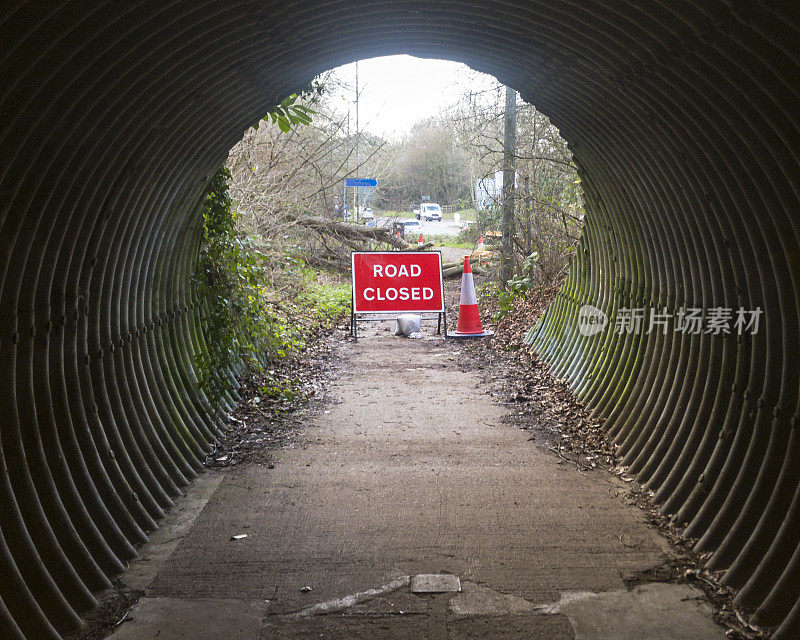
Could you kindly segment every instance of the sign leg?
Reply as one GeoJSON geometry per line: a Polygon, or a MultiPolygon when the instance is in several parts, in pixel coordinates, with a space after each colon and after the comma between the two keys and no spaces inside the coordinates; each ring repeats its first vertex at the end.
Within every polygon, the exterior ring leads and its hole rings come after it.
{"type": "Polygon", "coordinates": [[[357,340],[357,335],[356,316],[354,310],[354,302],[351,296],[351,315],[350,313],[351,321],[351,337],[357,340]]]}

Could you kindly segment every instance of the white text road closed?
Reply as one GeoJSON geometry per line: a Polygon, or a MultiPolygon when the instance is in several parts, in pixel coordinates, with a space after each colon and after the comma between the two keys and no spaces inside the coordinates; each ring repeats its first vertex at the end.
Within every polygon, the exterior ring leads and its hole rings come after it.
{"type": "Polygon", "coordinates": [[[379,264],[372,265],[373,275],[376,278],[386,277],[390,278],[399,277],[420,277],[422,273],[422,267],[418,264],[405,265],[403,264],[399,265],[389,264],[385,265],[379,264]]]}
{"type": "Polygon", "coordinates": [[[404,301],[425,301],[432,300],[434,296],[434,289],[427,287],[415,287],[409,288],[405,287],[397,288],[388,288],[384,290],[377,288],[368,287],[364,289],[363,296],[366,301],[393,301],[397,300],[404,301]]]}

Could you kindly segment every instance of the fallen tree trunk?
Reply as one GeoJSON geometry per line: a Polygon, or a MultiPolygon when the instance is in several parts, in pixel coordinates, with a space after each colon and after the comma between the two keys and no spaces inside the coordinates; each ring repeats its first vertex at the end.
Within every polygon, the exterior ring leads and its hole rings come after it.
{"type": "MultiPolygon", "coordinates": [[[[454,261],[443,263],[442,268],[447,269],[458,266],[459,268],[463,267],[463,258],[462,260],[454,261]]],[[[486,258],[471,257],[471,263],[473,267],[479,266],[481,265],[477,264],[479,260],[486,260],[486,258]],[[472,263],[473,259],[476,263],[472,263]]]]}
{"type": "Polygon", "coordinates": [[[416,244],[407,249],[404,249],[404,251],[427,251],[431,249],[435,244],[431,242],[422,244],[422,246],[416,245],[416,244]]]}
{"type": "MultiPolygon", "coordinates": [[[[336,237],[342,240],[347,240],[359,242],[378,242],[388,244],[397,249],[406,251],[417,250],[416,244],[412,245],[385,228],[369,227],[324,218],[319,216],[305,215],[286,212],[286,217],[298,225],[324,235],[336,237]]],[[[428,243],[431,247],[433,243],[428,243]]]]}
{"type": "MultiPolygon", "coordinates": [[[[463,272],[463,266],[455,266],[445,269],[443,269],[442,273],[444,279],[455,279],[461,276],[463,272]]],[[[481,276],[486,274],[487,270],[481,267],[477,266],[472,266],[472,273],[475,275],[479,275],[481,276]]]]}

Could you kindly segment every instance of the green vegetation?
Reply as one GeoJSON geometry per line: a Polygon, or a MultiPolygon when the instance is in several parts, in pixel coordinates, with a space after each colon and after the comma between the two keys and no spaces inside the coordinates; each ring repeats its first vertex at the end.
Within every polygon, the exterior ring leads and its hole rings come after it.
{"type": "Polygon", "coordinates": [[[195,363],[200,387],[212,403],[216,404],[230,385],[230,371],[244,371],[259,378],[261,394],[277,399],[292,400],[300,381],[289,377],[270,376],[275,370],[267,371],[267,366],[301,355],[313,333],[330,328],[349,311],[351,291],[349,283],[336,280],[335,276],[309,268],[304,261],[289,249],[285,250],[276,269],[271,267],[275,256],[268,256],[254,236],[243,233],[237,227],[237,216],[228,192],[229,171],[224,167],[219,169],[209,184],[202,203],[203,234],[198,262],[194,277],[204,304],[203,324],[207,348],[198,352],[195,363]]]}
{"type": "Polygon", "coordinates": [[[451,236],[427,234],[424,236],[425,242],[432,242],[434,247],[450,247],[468,249],[475,248],[477,242],[471,242],[461,236],[451,236]]]}
{"type": "MultiPolygon", "coordinates": [[[[325,84],[316,79],[298,93],[294,93],[288,96],[268,114],[262,120],[277,125],[282,132],[289,133],[293,127],[301,126],[310,126],[312,122],[312,116],[317,113],[309,105],[318,103],[325,91],[325,84]]],[[[253,128],[258,129],[260,122],[256,122],[253,128]]]]}
{"type": "Polygon", "coordinates": [[[508,280],[506,290],[497,289],[498,307],[498,311],[494,315],[494,320],[500,320],[513,309],[514,300],[519,297],[523,296],[529,291],[537,288],[537,283],[535,279],[534,272],[539,261],[539,255],[535,251],[524,260],[522,270],[522,274],[512,279],[508,280]]]}
{"type": "Polygon", "coordinates": [[[411,211],[403,211],[388,210],[384,211],[379,211],[375,214],[383,217],[403,219],[411,219],[415,218],[415,214],[411,211]]]}
{"type": "Polygon", "coordinates": [[[472,247],[477,246],[478,240],[481,234],[480,227],[475,224],[466,229],[462,229],[460,233],[455,237],[454,242],[459,243],[452,246],[463,246],[472,247]]]}
{"type": "Polygon", "coordinates": [[[238,234],[236,230],[236,217],[228,191],[229,171],[223,167],[216,172],[208,186],[201,205],[203,232],[199,256],[194,278],[204,305],[203,323],[207,348],[199,350],[196,359],[199,385],[212,403],[217,401],[229,385],[228,373],[244,367],[259,370],[268,360],[285,357],[291,351],[303,345],[303,341],[295,328],[274,308],[269,296],[265,275],[266,263],[264,255],[250,237],[238,234]]]}
{"type": "MultiPolygon", "coordinates": [[[[423,235],[442,247],[475,248],[481,234],[487,244],[499,249],[497,239],[488,237],[486,231],[500,231],[501,176],[505,161],[504,123],[506,106],[501,85],[478,96],[466,91],[453,107],[432,118],[418,123],[403,138],[385,139],[364,130],[354,132],[348,125],[347,115],[337,103],[343,95],[323,95],[312,104],[314,116],[310,126],[296,126],[282,133],[278,116],[270,119],[276,125],[248,131],[232,151],[228,163],[233,176],[231,191],[241,214],[240,228],[269,242],[273,262],[291,244],[310,266],[349,272],[351,251],[382,248],[355,233],[345,233],[335,223],[344,220],[343,197],[347,203],[348,221],[354,222],[357,202],[369,204],[380,228],[390,221],[405,222],[414,219],[414,211],[425,199],[443,206],[443,220],[451,225],[457,216],[460,224],[471,224],[453,240],[423,235]],[[360,189],[342,187],[346,177],[376,177],[378,186],[360,189]]],[[[512,254],[504,280],[518,274],[544,287],[563,278],[575,255],[583,218],[581,186],[569,149],[556,128],[532,105],[521,103],[517,105],[516,168],[512,254]],[[540,256],[533,273],[521,274],[525,258],[535,252],[540,256]]],[[[308,123],[305,93],[281,106],[287,113],[299,103],[298,124],[308,123]]],[[[348,80],[331,72],[323,80],[327,86],[344,88],[345,97],[349,95],[348,80]]],[[[292,122],[284,119],[284,129],[292,122]]]]}
{"type": "Polygon", "coordinates": [[[305,307],[313,314],[323,328],[329,328],[344,315],[349,312],[351,296],[351,284],[347,282],[336,281],[329,275],[306,267],[302,269],[302,290],[296,299],[299,304],[305,307]]]}
{"type": "MultiPolygon", "coordinates": [[[[231,386],[231,374],[242,373],[243,377],[256,383],[262,394],[278,399],[291,400],[301,382],[285,372],[292,368],[280,365],[298,356],[308,347],[310,338],[321,330],[330,329],[349,309],[350,285],[306,265],[307,255],[299,246],[286,241],[285,231],[244,224],[240,212],[247,214],[247,203],[234,203],[229,191],[233,175],[224,165],[212,177],[202,198],[200,209],[203,230],[196,267],[193,277],[201,301],[205,347],[198,350],[195,361],[199,387],[214,406],[231,386]]],[[[309,129],[315,112],[310,106],[318,103],[325,86],[315,81],[305,89],[284,99],[263,121],[276,125],[279,136],[289,139],[300,134],[299,129],[309,129]]]]}

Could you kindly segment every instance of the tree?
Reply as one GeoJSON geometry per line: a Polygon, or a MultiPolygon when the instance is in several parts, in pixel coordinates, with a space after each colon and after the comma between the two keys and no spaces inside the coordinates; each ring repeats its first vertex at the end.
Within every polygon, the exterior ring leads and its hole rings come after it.
{"type": "Polygon", "coordinates": [[[502,288],[505,288],[506,283],[513,276],[514,263],[515,203],[515,186],[516,176],[515,165],[516,143],[516,103],[517,95],[515,90],[506,87],[506,94],[504,114],[503,163],[502,206],[502,224],[501,279],[500,283],[502,288]]]}
{"type": "MultiPolygon", "coordinates": [[[[574,253],[583,220],[582,198],[579,179],[566,142],[547,117],[530,104],[516,100],[516,139],[514,159],[517,187],[513,203],[515,231],[513,235],[514,275],[532,284],[547,284],[564,274],[574,253]]],[[[470,158],[469,166],[474,178],[472,184],[480,178],[492,179],[504,165],[504,151],[509,145],[504,143],[503,117],[506,112],[503,87],[497,83],[495,88],[478,94],[466,92],[456,108],[447,115],[454,135],[470,158]]],[[[480,218],[483,228],[496,227],[500,224],[500,206],[481,211],[480,218]]],[[[501,280],[510,279],[507,271],[501,280]]]]}

